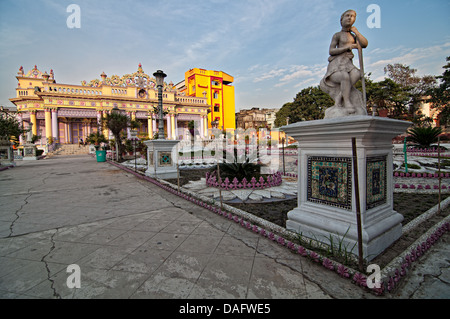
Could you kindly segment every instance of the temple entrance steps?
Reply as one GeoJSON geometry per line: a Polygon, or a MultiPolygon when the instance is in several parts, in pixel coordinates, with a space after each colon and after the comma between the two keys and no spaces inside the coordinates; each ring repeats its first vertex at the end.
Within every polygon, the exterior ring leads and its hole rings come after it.
{"type": "Polygon", "coordinates": [[[89,147],[88,145],[84,146],[81,146],[77,144],[65,144],[61,145],[58,145],[56,149],[54,151],[50,152],[47,154],[47,158],[54,156],[61,155],[84,155],[89,154],[89,147]]]}

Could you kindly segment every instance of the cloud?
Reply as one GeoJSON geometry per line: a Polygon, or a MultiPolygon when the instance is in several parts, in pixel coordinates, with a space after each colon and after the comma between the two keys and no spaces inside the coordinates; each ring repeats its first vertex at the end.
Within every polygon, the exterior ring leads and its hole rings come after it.
{"type": "Polygon", "coordinates": [[[256,83],[271,79],[273,78],[282,76],[287,70],[287,69],[282,68],[280,69],[274,69],[267,72],[253,79],[253,82],[256,83]]]}
{"type": "Polygon", "coordinates": [[[274,86],[279,87],[289,84],[293,85],[297,88],[305,86],[307,84],[314,85],[318,85],[320,78],[324,76],[326,71],[326,65],[315,65],[311,66],[301,65],[295,65],[290,68],[290,72],[280,79],[279,83],[274,86]]]}
{"type": "MultiPolygon", "coordinates": [[[[424,74],[423,70],[427,70],[427,72],[434,72],[431,70],[439,70],[445,64],[445,57],[450,55],[450,42],[444,42],[444,43],[427,47],[407,48],[401,47],[395,48],[387,52],[383,50],[373,51],[370,54],[366,59],[368,63],[365,67],[365,72],[372,72],[374,81],[380,81],[384,79],[384,67],[390,64],[395,64],[397,63],[409,66],[412,68],[417,69],[418,74],[424,74]],[[392,55],[392,53],[397,53],[397,55],[392,55]]],[[[431,75],[438,75],[439,73],[431,75]]]]}

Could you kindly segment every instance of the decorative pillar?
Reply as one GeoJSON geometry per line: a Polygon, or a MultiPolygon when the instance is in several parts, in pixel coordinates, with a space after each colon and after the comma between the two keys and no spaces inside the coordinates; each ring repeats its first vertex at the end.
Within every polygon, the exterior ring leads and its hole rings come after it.
{"type": "Polygon", "coordinates": [[[150,139],[153,139],[153,118],[152,113],[148,113],[148,135],[150,139]]]}
{"type": "Polygon", "coordinates": [[[47,141],[52,137],[52,125],[51,114],[51,110],[49,109],[45,109],[45,129],[47,141]]]}
{"type": "Polygon", "coordinates": [[[208,137],[208,127],[207,116],[204,116],[203,119],[204,135],[206,137],[208,137]]]}
{"type": "MultiPolygon", "coordinates": [[[[18,113],[18,119],[20,127],[23,128],[23,118],[22,113],[18,113]]],[[[23,145],[24,141],[23,138],[23,134],[20,134],[19,139],[20,144],[23,145]]]]}
{"type": "Polygon", "coordinates": [[[200,119],[201,119],[200,122],[200,136],[203,140],[204,136],[204,125],[203,116],[201,116],[200,119]]]}
{"type": "MultiPolygon", "coordinates": [[[[109,131],[107,127],[105,126],[107,125],[103,126],[103,134],[108,140],[109,136],[109,131]]],[[[107,111],[103,111],[103,118],[106,118],[107,114],[107,111]]]]}
{"type": "Polygon", "coordinates": [[[101,128],[100,130],[102,117],[102,112],[101,110],[97,110],[97,125],[99,128],[99,134],[101,130],[101,128]]]}
{"type": "Polygon", "coordinates": [[[174,114],[170,114],[171,124],[171,135],[172,139],[177,140],[177,138],[175,130],[175,116],[174,114]]]}
{"type": "Polygon", "coordinates": [[[58,110],[56,109],[52,109],[51,113],[52,123],[52,133],[53,139],[55,143],[59,143],[59,133],[58,114],[58,110]]]}
{"type": "Polygon", "coordinates": [[[31,111],[30,114],[30,121],[32,124],[32,133],[33,135],[37,135],[37,126],[36,111],[31,111]]]}
{"type": "Polygon", "coordinates": [[[178,115],[175,115],[175,138],[177,141],[179,137],[178,126],[178,119],[177,121],[178,115]]]}
{"type": "Polygon", "coordinates": [[[169,113],[166,118],[167,122],[167,139],[172,139],[171,132],[171,117],[169,113]]]}
{"type": "Polygon", "coordinates": [[[70,123],[68,118],[68,122],[66,124],[66,133],[67,131],[66,138],[66,143],[71,144],[72,142],[72,132],[71,121],[70,123]]]}
{"type": "MultiPolygon", "coordinates": [[[[127,127],[127,139],[131,139],[131,128],[129,127],[127,127]]],[[[126,115],[131,119],[133,119],[132,113],[134,112],[126,112],[126,115]]]]}

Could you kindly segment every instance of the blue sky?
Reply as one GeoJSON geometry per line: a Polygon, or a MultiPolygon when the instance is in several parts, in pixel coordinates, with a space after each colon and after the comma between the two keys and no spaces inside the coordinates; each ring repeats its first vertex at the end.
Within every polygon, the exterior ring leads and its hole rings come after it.
{"type": "MultiPolygon", "coordinates": [[[[370,42],[364,53],[365,73],[372,72],[372,80],[381,80],[385,77],[383,69],[388,63],[401,63],[417,69],[417,75],[441,75],[446,56],[450,56],[450,0],[417,1],[381,0],[318,0],[314,1],[300,0],[133,0],[0,0],[0,105],[13,106],[8,99],[15,96],[17,81],[15,77],[20,66],[24,67],[25,72],[37,65],[40,70],[49,72],[53,69],[57,83],[76,84],[98,78],[103,71],[109,76],[135,72],[140,62],[148,75],[161,68],[168,76],[167,81],[176,83],[184,79],[184,72],[195,67],[226,72],[235,77],[236,110],[254,107],[279,108],[286,102],[291,102],[299,91],[308,86],[317,86],[326,71],[329,45],[332,35],[340,29],[340,16],[346,9],[354,9],[357,13],[356,27],[370,42]],[[77,4],[81,10],[81,27],[69,29],[66,22],[71,13],[66,10],[70,4],[77,4]],[[372,13],[366,10],[371,3],[380,7],[381,28],[369,28],[366,21],[372,13]]],[[[359,67],[356,51],[354,64],[359,67]]]]}

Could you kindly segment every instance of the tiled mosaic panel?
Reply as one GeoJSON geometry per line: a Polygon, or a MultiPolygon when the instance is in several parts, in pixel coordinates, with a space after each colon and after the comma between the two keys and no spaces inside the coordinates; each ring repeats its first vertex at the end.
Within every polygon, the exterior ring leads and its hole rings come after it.
{"type": "Polygon", "coordinates": [[[345,157],[308,157],[308,188],[307,199],[308,201],[325,205],[351,210],[352,192],[352,159],[345,157]]]}
{"type": "Polygon", "coordinates": [[[387,184],[386,171],[387,163],[387,159],[386,155],[381,157],[367,158],[366,169],[366,179],[367,183],[366,188],[367,188],[366,197],[366,209],[370,209],[383,204],[386,203],[387,184]]]}
{"type": "Polygon", "coordinates": [[[172,166],[172,156],[171,152],[159,152],[159,165],[160,167],[165,166],[172,166]]]}

